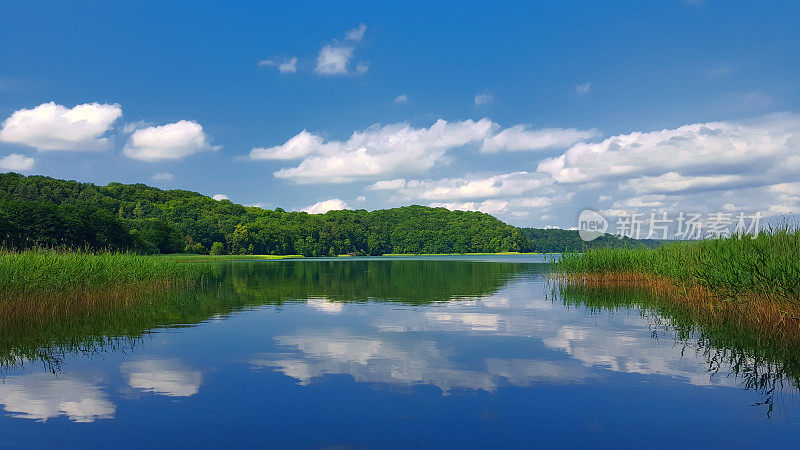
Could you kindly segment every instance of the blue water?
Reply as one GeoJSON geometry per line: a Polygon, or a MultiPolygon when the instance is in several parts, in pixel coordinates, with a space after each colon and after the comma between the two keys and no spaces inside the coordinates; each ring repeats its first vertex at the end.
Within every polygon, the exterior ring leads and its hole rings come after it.
{"type": "Polygon", "coordinates": [[[214,313],[196,325],[156,324],[142,336],[120,340],[118,346],[62,352],[56,366],[32,360],[3,368],[0,389],[0,447],[323,447],[386,448],[677,447],[796,447],[800,433],[797,392],[789,380],[772,392],[747,388],[746,379],[724,362],[712,374],[709,354],[728,350],[699,345],[694,336],[682,339],[654,313],[633,308],[612,311],[565,304],[547,280],[541,256],[271,261],[225,264],[219,272],[214,296],[256,299],[256,304],[214,313]]]}

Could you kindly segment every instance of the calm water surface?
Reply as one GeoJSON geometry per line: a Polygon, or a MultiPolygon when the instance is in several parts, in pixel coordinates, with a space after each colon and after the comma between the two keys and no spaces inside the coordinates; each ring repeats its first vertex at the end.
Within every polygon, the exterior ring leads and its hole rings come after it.
{"type": "Polygon", "coordinates": [[[800,414],[795,386],[797,358],[792,352],[748,347],[747,340],[679,327],[680,318],[638,306],[598,307],[605,299],[561,291],[548,282],[542,256],[389,258],[218,263],[213,280],[201,288],[156,294],[129,306],[76,316],[67,323],[51,323],[0,332],[0,447],[196,447],[262,446],[279,447],[541,447],[672,447],[676,446],[793,447],[800,443],[800,414]]]}

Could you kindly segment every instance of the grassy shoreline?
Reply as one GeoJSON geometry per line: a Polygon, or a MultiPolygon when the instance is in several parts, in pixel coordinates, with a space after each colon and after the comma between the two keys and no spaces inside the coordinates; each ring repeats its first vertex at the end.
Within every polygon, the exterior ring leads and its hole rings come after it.
{"type": "Polygon", "coordinates": [[[673,243],[655,248],[619,249],[604,248],[563,255],[554,267],[553,277],[563,283],[594,288],[613,288],[624,287],[644,289],[691,309],[708,312],[709,320],[730,322],[742,326],[770,329],[781,335],[800,337],[800,231],[795,228],[785,228],[764,231],[756,238],[747,237],[673,243]]]}
{"type": "Polygon", "coordinates": [[[43,249],[18,252],[10,251],[0,251],[0,300],[37,297],[42,298],[49,296],[65,294],[75,296],[96,292],[119,289],[125,286],[135,286],[142,287],[148,284],[156,284],[160,286],[185,285],[193,283],[207,274],[207,269],[200,265],[184,263],[178,260],[140,255],[132,253],[92,253],[43,249]]]}

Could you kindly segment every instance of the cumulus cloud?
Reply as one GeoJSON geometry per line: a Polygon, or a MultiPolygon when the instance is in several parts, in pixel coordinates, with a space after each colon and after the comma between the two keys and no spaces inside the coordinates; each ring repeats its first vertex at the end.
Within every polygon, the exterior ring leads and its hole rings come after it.
{"type": "Polygon", "coordinates": [[[347,31],[345,35],[345,40],[353,41],[357,42],[362,40],[365,34],[367,27],[365,24],[361,23],[355,28],[347,31]]]}
{"type": "Polygon", "coordinates": [[[117,104],[86,103],[70,108],[49,101],[32,109],[19,109],[4,121],[0,130],[0,141],[5,143],[26,145],[41,151],[62,150],[73,150],[94,151],[107,149],[110,145],[108,138],[103,136],[112,129],[113,125],[122,115],[122,108],[117,104]]]}
{"type": "Polygon", "coordinates": [[[229,200],[229,197],[225,194],[216,194],[212,196],[213,199],[217,201],[225,200],[229,200]]]}
{"type": "MultiPolygon", "coordinates": [[[[349,74],[348,65],[354,54],[356,44],[363,40],[367,27],[363,22],[357,27],[346,32],[344,42],[336,40],[329,44],[324,45],[320,50],[317,57],[315,71],[317,74],[327,76],[349,74]]],[[[366,73],[369,67],[369,62],[361,61],[356,66],[354,71],[358,74],[362,74],[366,73]]]]}
{"type": "Polygon", "coordinates": [[[487,119],[476,121],[469,120],[450,123],[444,120],[439,120],[428,128],[416,129],[405,123],[372,126],[360,132],[354,132],[347,141],[325,141],[320,137],[304,131],[282,145],[266,149],[254,148],[250,155],[252,159],[279,159],[304,158],[297,167],[287,168],[275,172],[275,177],[293,180],[300,183],[341,183],[380,177],[388,174],[400,172],[412,173],[427,170],[441,162],[448,150],[481,141],[492,128],[492,122],[487,119]]]}
{"type": "Polygon", "coordinates": [[[434,207],[443,207],[451,210],[476,211],[494,215],[499,214],[508,214],[515,217],[522,217],[528,215],[531,209],[538,210],[550,208],[554,205],[563,203],[569,201],[572,197],[573,193],[565,193],[565,194],[546,196],[532,196],[516,197],[504,199],[500,198],[490,199],[482,201],[458,202],[432,202],[427,206],[434,207]]]}
{"type": "Polygon", "coordinates": [[[670,172],[663,175],[652,177],[641,177],[632,179],[621,184],[621,190],[629,189],[637,193],[653,193],[658,192],[667,193],[672,193],[693,190],[705,190],[723,188],[737,185],[746,181],[745,177],[738,175],[683,176],[675,172],[670,172]]]}
{"type": "MultiPolygon", "coordinates": [[[[334,39],[323,45],[317,54],[314,66],[314,72],[319,75],[326,76],[334,76],[355,73],[361,75],[369,70],[369,61],[360,61],[353,68],[350,63],[354,56],[356,49],[364,38],[367,28],[366,24],[359,24],[358,26],[345,32],[344,39],[334,39]]],[[[297,73],[299,58],[295,56],[276,56],[271,58],[258,61],[257,66],[262,67],[276,67],[281,74],[297,73]]]]}
{"type": "MultiPolygon", "coordinates": [[[[637,212],[647,218],[651,212],[666,213],[673,219],[681,212],[700,213],[704,216],[717,212],[753,214],[759,212],[765,217],[800,211],[800,197],[793,197],[772,187],[793,182],[800,167],[800,114],[780,113],[749,120],[697,123],[664,130],[630,133],[613,136],[600,142],[575,144],[560,155],[540,162],[536,171],[550,179],[556,192],[575,192],[582,201],[602,192],[601,201],[606,203],[603,213],[614,216],[628,216],[637,212]]],[[[584,205],[571,205],[573,211],[584,205]]]]}
{"type": "Polygon", "coordinates": [[[174,179],[174,174],[167,172],[160,172],[153,175],[151,179],[158,181],[165,181],[174,179]]]}
{"type": "Polygon", "coordinates": [[[250,153],[250,158],[256,160],[288,160],[300,158],[314,154],[321,154],[326,152],[330,147],[330,151],[335,151],[334,146],[324,143],[322,138],[304,130],[290,139],[282,145],[268,148],[253,148],[250,153]]]}
{"type": "Polygon", "coordinates": [[[301,210],[310,214],[323,214],[329,211],[336,210],[347,210],[351,209],[347,203],[340,199],[336,198],[318,202],[306,207],[301,210]]]}
{"type": "Polygon", "coordinates": [[[532,130],[525,125],[516,125],[486,138],[480,150],[488,153],[502,151],[530,151],[554,148],[563,148],[579,142],[599,137],[600,133],[597,129],[581,130],[573,128],[566,129],[556,128],[551,128],[532,130]]]}
{"type": "Polygon", "coordinates": [[[127,135],[132,133],[137,130],[148,127],[153,124],[144,120],[140,120],[138,121],[125,123],[122,129],[123,133],[127,135]]]}
{"type": "Polygon", "coordinates": [[[682,176],[722,174],[742,174],[767,171],[776,174],[783,172],[781,166],[800,150],[800,116],[793,114],[779,114],[752,121],[738,122],[714,122],[685,125],[677,128],[650,132],[637,132],[614,136],[598,143],[578,143],[558,157],[546,159],[539,164],[537,171],[548,174],[561,183],[584,183],[601,180],[609,180],[645,176],[658,176],[673,172],[682,176]]]}
{"type": "Polygon", "coordinates": [[[353,55],[354,47],[348,46],[324,45],[318,54],[315,72],[321,75],[339,75],[348,73],[347,64],[353,55]]]}
{"type": "Polygon", "coordinates": [[[33,168],[35,163],[35,158],[26,156],[19,154],[11,154],[0,158],[0,170],[14,171],[21,172],[27,171],[33,168]]]}
{"type": "Polygon", "coordinates": [[[297,71],[297,67],[298,57],[287,57],[285,58],[277,58],[262,60],[258,62],[258,66],[265,67],[277,67],[277,68],[281,74],[294,73],[297,71]]]}
{"type": "Polygon", "coordinates": [[[480,177],[447,178],[438,180],[411,180],[399,179],[378,181],[367,187],[368,190],[393,190],[406,197],[427,200],[449,200],[486,199],[494,197],[503,197],[516,196],[548,186],[551,182],[548,178],[540,174],[521,171],[511,173],[480,177]]]}
{"type": "Polygon", "coordinates": [[[403,94],[402,94],[398,96],[394,99],[395,103],[407,103],[408,100],[407,95],[403,94]]]}
{"type": "Polygon", "coordinates": [[[193,121],[182,120],[178,122],[159,126],[154,126],[138,129],[132,133],[123,151],[125,155],[131,158],[149,162],[168,160],[178,160],[190,155],[204,151],[217,151],[220,146],[212,146],[201,125],[193,121]]]}
{"type": "Polygon", "coordinates": [[[399,190],[405,187],[406,183],[405,179],[395,179],[391,180],[384,180],[376,182],[366,188],[366,189],[371,190],[399,190]]]}
{"type": "Polygon", "coordinates": [[[479,94],[476,94],[474,98],[474,103],[479,106],[493,102],[493,95],[490,93],[483,93],[479,94]]]}
{"type": "Polygon", "coordinates": [[[297,167],[282,169],[275,173],[276,177],[290,179],[302,183],[341,183],[379,178],[383,176],[404,173],[416,173],[430,169],[435,165],[446,161],[445,154],[450,150],[472,144],[481,144],[481,151],[487,152],[535,150],[567,146],[576,142],[598,136],[597,129],[586,130],[553,128],[536,130],[522,124],[505,129],[486,118],[477,121],[470,120],[451,122],[440,119],[428,128],[413,128],[406,123],[382,125],[377,124],[362,131],[355,131],[347,141],[325,140],[320,136],[304,130],[281,145],[270,147],[256,147],[251,150],[250,158],[254,160],[280,160],[303,159],[297,167]]]}

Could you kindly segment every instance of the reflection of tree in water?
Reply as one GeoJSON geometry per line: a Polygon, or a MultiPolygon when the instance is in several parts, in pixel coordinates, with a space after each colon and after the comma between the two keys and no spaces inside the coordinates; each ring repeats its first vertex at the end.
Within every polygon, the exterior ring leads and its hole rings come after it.
{"type": "Polygon", "coordinates": [[[260,296],[272,303],[280,303],[294,299],[323,298],[333,301],[357,301],[376,300],[418,304],[490,295],[506,284],[511,277],[543,271],[545,265],[445,260],[346,260],[342,261],[308,261],[300,263],[289,261],[266,265],[250,264],[224,267],[228,273],[224,278],[230,280],[237,293],[260,296]]]}
{"type": "Polygon", "coordinates": [[[752,406],[765,406],[767,417],[772,417],[776,399],[782,392],[797,391],[800,386],[800,343],[777,338],[767,330],[745,329],[712,319],[703,311],[691,309],[639,289],[615,287],[588,287],[559,282],[554,288],[554,298],[560,298],[567,306],[583,306],[592,311],[611,311],[637,309],[648,322],[653,338],[658,339],[660,331],[669,333],[678,345],[682,345],[682,355],[689,349],[705,359],[709,376],[732,376],[741,381],[741,387],[757,392],[762,399],[752,406]]]}
{"type": "Polygon", "coordinates": [[[15,316],[13,306],[3,310],[10,312],[0,317],[0,370],[40,361],[50,372],[60,371],[65,356],[71,354],[92,354],[132,351],[151,330],[164,327],[191,326],[216,317],[223,317],[244,309],[312,298],[325,298],[331,301],[390,301],[411,304],[421,304],[492,295],[514,277],[544,270],[542,265],[464,261],[396,260],[341,260],[337,261],[296,261],[248,262],[215,264],[213,278],[201,286],[193,288],[179,288],[155,293],[129,292],[122,298],[99,302],[92,309],[76,311],[72,308],[55,306],[46,317],[29,317],[21,313],[15,316]]]}

